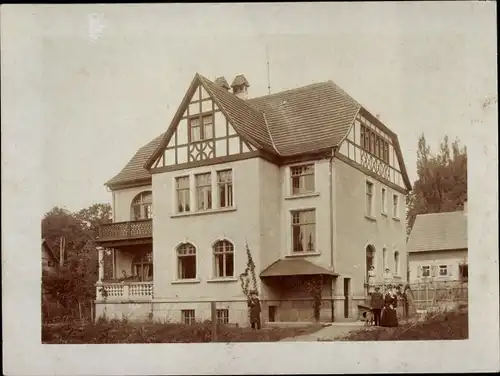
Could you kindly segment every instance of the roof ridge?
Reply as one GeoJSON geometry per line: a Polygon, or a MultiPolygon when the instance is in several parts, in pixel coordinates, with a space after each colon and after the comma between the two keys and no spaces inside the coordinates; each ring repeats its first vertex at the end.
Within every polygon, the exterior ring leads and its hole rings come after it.
{"type": "Polygon", "coordinates": [[[261,99],[268,98],[295,91],[312,87],[324,85],[328,83],[328,81],[320,81],[322,82],[318,82],[294,88],[288,89],[278,92],[250,98],[249,99],[243,101],[247,102],[251,101],[255,99],[261,99]]]}

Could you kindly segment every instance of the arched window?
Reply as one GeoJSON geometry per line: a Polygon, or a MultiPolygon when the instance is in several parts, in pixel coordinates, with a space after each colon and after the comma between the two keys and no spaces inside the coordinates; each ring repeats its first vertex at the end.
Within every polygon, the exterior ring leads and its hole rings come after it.
{"type": "Polygon", "coordinates": [[[146,252],[148,253],[139,254],[134,257],[132,263],[132,274],[140,279],[140,281],[153,281],[153,269],[152,252],[146,252]]]}
{"type": "Polygon", "coordinates": [[[226,240],[216,242],[213,247],[214,256],[214,260],[215,276],[219,278],[228,277],[234,277],[234,247],[232,243],[226,240]]]}
{"type": "Polygon", "coordinates": [[[398,276],[399,276],[400,270],[400,266],[399,251],[395,251],[394,254],[394,274],[398,276]]]}
{"type": "Polygon", "coordinates": [[[137,195],[133,200],[131,206],[131,220],[138,220],[151,219],[153,214],[152,211],[152,191],[144,191],[137,195]]]}
{"type": "Polygon", "coordinates": [[[375,267],[375,249],[372,245],[368,245],[366,248],[366,279],[368,282],[368,277],[369,277],[368,273],[371,268],[371,267],[375,267]]]}
{"type": "Polygon", "coordinates": [[[196,278],[196,248],[192,244],[188,243],[183,243],[177,247],[178,274],[178,279],[192,279],[196,278]]]}

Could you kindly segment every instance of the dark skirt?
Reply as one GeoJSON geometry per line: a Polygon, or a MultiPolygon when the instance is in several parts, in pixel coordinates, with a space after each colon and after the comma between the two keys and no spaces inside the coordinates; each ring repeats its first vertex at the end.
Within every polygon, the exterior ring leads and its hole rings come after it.
{"type": "Polygon", "coordinates": [[[396,327],[398,326],[398,322],[396,310],[390,307],[385,307],[382,312],[381,319],[381,326],[386,327],[396,327]]]}

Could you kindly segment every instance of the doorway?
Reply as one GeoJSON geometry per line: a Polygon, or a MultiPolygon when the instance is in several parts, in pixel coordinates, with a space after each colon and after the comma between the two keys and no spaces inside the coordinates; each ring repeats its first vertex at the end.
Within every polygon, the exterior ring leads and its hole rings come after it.
{"type": "Polygon", "coordinates": [[[350,286],[350,278],[345,278],[343,279],[344,285],[343,283],[344,297],[344,318],[348,318],[349,316],[349,306],[350,286]]]}
{"type": "Polygon", "coordinates": [[[276,320],[276,318],[277,306],[274,306],[272,305],[268,307],[268,312],[269,322],[275,322],[276,320]]]}

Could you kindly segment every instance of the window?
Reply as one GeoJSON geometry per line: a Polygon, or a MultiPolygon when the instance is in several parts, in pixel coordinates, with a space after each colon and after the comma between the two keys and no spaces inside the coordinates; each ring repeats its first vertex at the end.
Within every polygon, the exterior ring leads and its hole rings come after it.
{"type": "Polygon", "coordinates": [[[375,250],[373,246],[369,245],[368,245],[365,250],[366,256],[365,254],[366,260],[366,281],[370,280],[369,279],[369,272],[372,267],[375,267],[375,250]]]}
{"type": "Polygon", "coordinates": [[[389,143],[386,139],[379,135],[375,133],[375,131],[364,125],[361,125],[360,132],[361,147],[365,150],[374,155],[385,162],[385,163],[389,163],[389,143]]]}
{"type": "Polygon", "coordinates": [[[400,272],[400,264],[399,255],[399,251],[395,251],[394,256],[394,267],[395,275],[398,276],[399,276],[400,272]]]}
{"type": "Polygon", "coordinates": [[[447,276],[448,274],[448,269],[447,265],[440,265],[439,268],[439,276],[447,276]]]}
{"type": "Polygon", "coordinates": [[[205,174],[195,175],[196,185],[197,209],[200,210],[207,210],[212,208],[212,197],[211,176],[210,172],[205,174]]]}
{"type": "Polygon", "coordinates": [[[214,246],[215,276],[219,278],[228,277],[234,277],[234,249],[233,244],[228,241],[224,240],[225,241],[218,241],[214,246]]]}
{"type": "Polygon", "coordinates": [[[422,277],[430,277],[430,266],[422,266],[421,269],[422,273],[422,277]]]}
{"type": "Polygon", "coordinates": [[[233,189],[232,174],[232,170],[221,171],[217,172],[217,176],[219,195],[219,203],[220,207],[233,207],[233,189]]]}
{"type": "Polygon", "coordinates": [[[373,190],[374,184],[371,182],[367,181],[366,184],[366,215],[370,217],[373,217],[373,199],[374,201],[373,194],[373,190]]]}
{"type": "Polygon", "coordinates": [[[182,177],[176,178],[177,202],[177,208],[178,212],[190,212],[190,187],[189,176],[182,177]]]}
{"type": "Polygon", "coordinates": [[[140,281],[153,281],[153,269],[152,252],[148,252],[146,253],[137,255],[133,258],[132,263],[132,275],[139,278],[140,281]]]}
{"type": "Polygon", "coordinates": [[[315,252],[315,210],[306,210],[304,211],[298,211],[292,212],[292,252],[315,252]]]}
{"type": "Polygon", "coordinates": [[[383,263],[384,273],[388,268],[387,251],[387,249],[385,248],[383,248],[383,263]]]}
{"type": "Polygon", "coordinates": [[[193,245],[189,243],[185,243],[180,245],[177,249],[178,267],[178,279],[192,279],[196,278],[196,249],[193,245]]]}
{"type": "Polygon", "coordinates": [[[220,324],[229,324],[229,310],[227,309],[217,309],[216,314],[217,312],[217,323],[220,324]]]}
{"type": "Polygon", "coordinates": [[[383,187],[382,186],[381,193],[381,212],[384,214],[388,213],[387,212],[387,192],[385,188],[383,187]]]}
{"type": "Polygon", "coordinates": [[[131,220],[135,221],[136,220],[140,220],[151,219],[153,214],[152,211],[152,191],[145,191],[137,195],[133,200],[131,206],[131,220]]]}
{"type": "Polygon", "coordinates": [[[290,168],[291,177],[292,195],[314,192],[314,164],[307,164],[309,165],[294,166],[290,168]]]}
{"type": "Polygon", "coordinates": [[[190,142],[195,142],[203,140],[212,139],[213,137],[213,119],[212,115],[207,115],[202,117],[194,117],[189,119],[190,137],[190,142]]]}
{"type": "Polygon", "coordinates": [[[399,196],[396,194],[394,194],[393,197],[393,217],[395,218],[399,218],[399,196]]]}
{"type": "Polygon", "coordinates": [[[181,310],[182,322],[187,325],[190,325],[195,323],[195,310],[191,309],[187,310],[181,310]]]}

